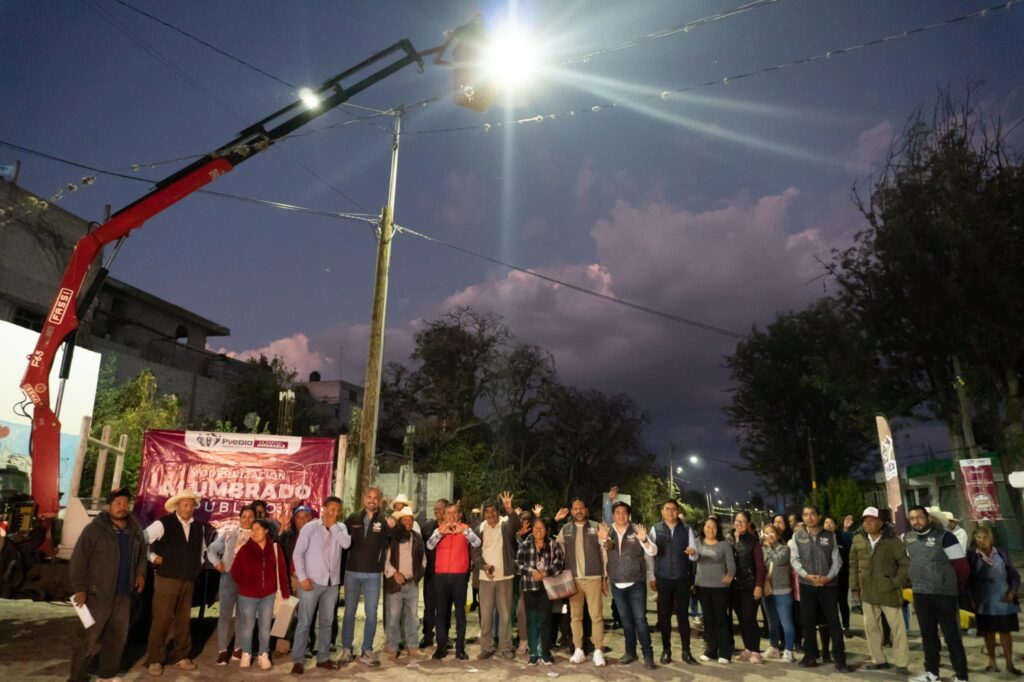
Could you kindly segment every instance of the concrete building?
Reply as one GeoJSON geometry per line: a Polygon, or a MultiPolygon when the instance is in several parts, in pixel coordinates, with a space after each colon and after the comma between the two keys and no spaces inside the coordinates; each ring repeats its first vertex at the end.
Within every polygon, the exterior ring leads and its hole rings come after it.
{"type": "MultiPolygon", "coordinates": [[[[222,417],[227,386],[246,364],[206,350],[208,338],[228,336],[231,331],[226,327],[110,276],[91,309],[80,323],[77,345],[117,358],[116,382],[127,381],[146,368],[153,371],[161,391],[178,395],[188,424],[194,424],[203,419],[222,417]]],[[[91,223],[9,182],[0,180],[0,277],[0,318],[39,332],[76,242],[89,231],[91,223]]]]}
{"type": "MultiPolygon", "coordinates": [[[[113,277],[108,277],[97,299],[80,324],[77,345],[117,358],[115,382],[120,383],[135,377],[142,369],[151,369],[161,392],[177,394],[188,427],[198,427],[203,421],[223,418],[228,388],[246,368],[246,363],[206,349],[210,338],[230,336],[229,328],[113,277]]],[[[0,318],[39,332],[76,243],[95,224],[0,178],[0,318]]],[[[321,381],[319,373],[313,371],[308,381],[297,384],[308,389],[313,400],[313,411],[322,420],[320,433],[338,434],[347,428],[353,407],[363,405],[363,387],[342,380],[321,381]]]]}
{"type": "Polygon", "coordinates": [[[313,407],[314,412],[321,420],[321,427],[325,433],[342,433],[347,431],[353,408],[362,407],[364,391],[362,386],[339,380],[322,380],[319,372],[314,371],[310,373],[308,382],[296,382],[296,388],[302,387],[308,390],[314,402],[313,407]]]}

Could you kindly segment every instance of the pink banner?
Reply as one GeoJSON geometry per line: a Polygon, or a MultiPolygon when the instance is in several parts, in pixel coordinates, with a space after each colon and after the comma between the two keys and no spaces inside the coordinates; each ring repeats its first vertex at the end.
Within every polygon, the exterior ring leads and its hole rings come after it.
{"type": "Polygon", "coordinates": [[[290,520],[291,508],[301,500],[318,509],[330,493],[334,450],[334,439],[190,431],[147,430],[144,439],[142,461],[135,504],[135,516],[145,525],[166,514],[164,507],[166,500],[183,490],[190,489],[203,497],[196,513],[196,517],[217,527],[236,518],[242,507],[257,499],[267,502],[269,517],[285,527],[290,520]]]}
{"type": "Polygon", "coordinates": [[[1002,519],[1000,504],[990,458],[960,459],[960,466],[964,478],[965,494],[969,507],[970,520],[974,521],[1002,519]]]}

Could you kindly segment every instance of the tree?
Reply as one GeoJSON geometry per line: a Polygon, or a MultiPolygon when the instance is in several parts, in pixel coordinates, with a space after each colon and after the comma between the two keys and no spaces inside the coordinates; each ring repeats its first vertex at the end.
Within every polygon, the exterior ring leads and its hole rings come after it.
{"type": "MultiPolygon", "coordinates": [[[[121,485],[133,490],[137,487],[138,473],[141,462],[143,437],[145,429],[172,429],[181,427],[182,416],[177,397],[172,394],[159,395],[156,379],[149,369],[144,370],[132,379],[118,386],[113,385],[116,372],[116,358],[109,357],[104,359],[100,371],[92,424],[92,436],[99,439],[104,425],[109,425],[114,436],[126,434],[128,438],[121,485]]],[[[98,455],[91,445],[83,467],[80,491],[89,491],[95,476],[98,455]]],[[[107,493],[114,468],[108,464],[102,490],[107,493]]]]}
{"type": "Polygon", "coordinates": [[[734,382],[731,399],[725,410],[730,424],[738,433],[743,469],[755,473],[770,492],[800,497],[811,488],[810,455],[813,451],[818,479],[866,472],[877,443],[874,437],[874,412],[908,413],[915,400],[903,398],[901,391],[889,391],[889,374],[876,360],[864,335],[842,315],[832,300],[822,299],[803,312],[780,315],[763,331],[754,329],[750,338],[738,344],[733,354],[725,358],[734,382]]]}
{"type": "Polygon", "coordinates": [[[419,364],[409,378],[409,388],[417,400],[417,410],[423,417],[435,417],[444,433],[454,433],[480,424],[477,414],[478,403],[484,398],[493,381],[495,364],[503,347],[512,336],[500,317],[492,313],[479,313],[467,307],[453,309],[440,320],[428,323],[427,328],[416,334],[416,347],[412,354],[412,360],[419,364]]]}
{"type": "Polygon", "coordinates": [[[977,382],[989,383],[998,403],[990,406],[1008,464],[1024,462],[1024,415],[1021,408],[1020,377],[1024,364],[1024,171],[1018,157],[1007,148],[1006,135],[998,119],[986,118],[971,101],[975,87],[969,85],[962,101],[941,90],[929,118],[920,109],[912,115],[892,147],[882,168],[869,180],[870,190],[866,197],[855,188],[855,200],[870,226],[856,236],[854,246],[836,253],[830,268],[840,286],[840,301],[866,331],[889,366],[902,370],[907,380],[915,384],[933,415],[946,423],[955,449],[963,444],[954,382],[973,378],[972,394],[987,393],[977,382]],[[953,357],[965,366],[960,376],[953,370],[953,357]]]}
{"type": "Polygon", "coordinates": [[[310,394],[306,389],[294,389],[296,372],[285,365],[284,361],[278,357],[268,358],[262,354],[257,358],[250,358],[238,379],[229,386],[225,409],[225,420],[237,426],[245,424],[247,415],[255,412],[263,428],[279,433],[278,419],[280,392],[287,389],[295,390],[296,396],[291,433],[281,435],[310,435],[310,425],[317,426],[320,422],[315,415],[310,394]]]}
{"type": "MultiPolygon", "coordinates": [[[[540,459],[519,471],[525,480],[539,485],[542,481],[555,482],[563,500],[574,495],[593,500],[605,489],[634,473],[647,475],[654,458],[643,444],[643,428],[647,418],[626,395],[609,395],[596,390],[583,390],[556,384],[547,393],[550,410],[540,436],[543,446],[540,459]]],[[[667,486],[662,499],[669,497],[667,486]]]]}
{"type": "MultiPolygon", "coordinates": [[[[860,483],[849,477],[833,477],[821,488],[818,504],[823,513],[832,516],[841,527],[843,518],[848,515],[853,515],[857,520],[865,507],[865,496],[860,483]]],[[[809,498],[805,503],[813,503],[809,498]]]]}

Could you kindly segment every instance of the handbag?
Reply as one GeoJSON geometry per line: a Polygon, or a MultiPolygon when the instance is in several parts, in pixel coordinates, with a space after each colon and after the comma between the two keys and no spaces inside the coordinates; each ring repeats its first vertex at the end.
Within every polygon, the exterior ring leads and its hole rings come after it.
{"type": "Polygon", "coordinates": [[[277,544],[275,542],[274,546],[275,562],[275,575],[276,589],[271,632],[271,636],[279,637],[285,637],[298,605],[298,599],[294,596],[284,599],[281,591],[278,552],[277,544]]]}
{"type": "Polygon", "coordinates": [[[767,572],[766,578],[763,589],[763,596],[767,597],[768,596],[772,595],[773,591],[772,584],[772,576],[774,568],[774,562],[769,562],[767,572]]]}
{"type": "Polygon", "coordinates": [[[543,578],[543,584],[548,596],[550,600],[559,600],[568,598],[574,596],[577,591],[576,583],[571,570],[565,569],[553,576],[547,576],[543,578]]]}

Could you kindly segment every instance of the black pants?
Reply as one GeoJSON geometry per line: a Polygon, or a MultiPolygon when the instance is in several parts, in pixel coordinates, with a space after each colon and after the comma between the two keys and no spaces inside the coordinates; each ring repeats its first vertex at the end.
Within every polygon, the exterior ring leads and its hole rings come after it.
{"type": "Polygon", "coordinates": [[[682,643],[682,652],[690,652],[690,628],[688,610],[693,583],[693,579],[673,579],[656,577],[655,581],[657,593],[657,607],[658,623],[662,641],[662,649],[667,652],[671,652],[671,619],[674,614],[677,621],[682,643]]]}
{"type": "Polygon", "coordinates": [[[912,597],[921,633],[925,670],[936,675],[939,673],[941,647],[939,636],[940,627],[948,649],[951,663],[957,678],[965,681],[968,676],[967,661],[959,626],[959,609],[957,597],[951,596],[916,594],[912,597]]]}
{"type": "Polygon", "coordinates": [[[118,675],[128,632],[132,597],[128,593],[103,600],[96,597],[87,597],[87,604],[96,623],[87,630],[75,623],[78,636],[73,646],[69,678],[72,682],[86,681],[89,679],[88,670],[91,662],[95,656],[99,654],[99,678],[112,678],[118,675]]]}
{"type": "Polygon", "coordinates": [[[836,665],[841,666],[846,665],[845,649],[842,630],[837,609],[837,588],[831,585],[820,587],[800,583],[800,613],[804,644],[804,652],[806,657],[817,659],[819,655],[816,633],[817,614],[819,606],[829,631],[832,645],[832,655],[836,665]]]}
{"type": "Polygon", "coordinates": [[[753,589],[733,588],[731,598],[732,610],[736,615],[744,649],[754,653],[760,653],[760,640],[761,634],[757,619],[759,600],[754,600],[753,589]]]}
{"type": "Polygon", "coordinates": [[[848,572],[843,571],[838,577],[837,584],[837,599],[841,623],[844,630],[850,628],[849,584],[849,577],[848,572]]]}
{"type": "Polygon", "coordinates": [[[466,614],[466,600],[468,581],[468,574],[464,573],[452,574],[446,573],[435,574],[433,579],[434,585],[437,648],[441,650],[447,650],[449,645],[449,631],[452,609],[455,611],[456,635],[455,647],[457,652],[465,652],[466,614]]]}
{"type": "Polygon", "coordinates": [[[705,639],[707,647],[705,655],[713,659],[722,658],[731,659],[733,651],[733,646],[729,616],[730,588],[724,586],[720,588],[698,588],[698,596],[704,616],[705,639]]]}
{"type": "Polygon", "coordinates": [[[436,614],[434,587],[434,575],[432,572],[424,574],[423,583],[423,591],[424,607],[422,623],[423,633],[422,639],[425,646],[433,645],[434,641],[435,622],[436,614]]]}

